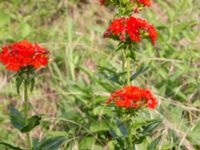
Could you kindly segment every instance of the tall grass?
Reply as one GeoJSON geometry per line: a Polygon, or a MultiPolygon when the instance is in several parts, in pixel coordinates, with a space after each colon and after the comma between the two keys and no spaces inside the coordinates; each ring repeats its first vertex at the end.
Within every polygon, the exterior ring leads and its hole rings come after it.
{"type": "MultiPolygon", "coordinates": [[[[44,118],[42,124],[42,128],[37,128],[33,135],[38,138],[42,138],[45,132],[48,136],[63,135],[67,135],[68,139],[62,149],[113,149],[113,142],[110,136],[108,122],[114,126],[113,120],[107,120],[107,116],[112,117],[112,110],[104,104],[112,89],[119,87],[119,83],[123,83],[124,79],[122,69],[122,62],[120,56],[114,54],[114,48],[115,42],[106,40],[101,37],[107,24],[105,20],[111,19],[112,8],[107,9],[92,0],[87,2],[79,0],[74,1],[61,0],[57,1],[51,0],[46,1],[40,0],[36,1],[10,0],[8,1],[0,1],[0,6],[1,10],[0,17],[0,43],[2,44],[23,39],[28,39],[32,41],[40,43],[51,51],[51,60],[48,69],[39,70],[43,75],[36,84],[38,90],[33,93],[31,99],[33,106],[32,111],[44,114],[44,118]]],[[[143,121],[149,118],[161,118],[163,121],[162,125],[158,130],[153,137],[149,137],[143,145],[138,145],[137,149],[143,150],[147,149],[147,145],[158,137],[161,138],[157,149],[163,150],[174,149],[179,150],[186,149],[191,150],[200,148],[200,122],[199,118],[200,106],[200,51],[199,38],[200,28],[199,24],[200,2],[197,0],[166,0],[168,1],[157,0],[155,6],[144,13],[149,20],[156,25],[159,32],[159,37],[155,48],[145,40],[138,50],[138,64],[132,64],[136,73],[139,71],[143,74],[137,76],[137,83],[134,79],[134,84],[143,86],[152,87],[158,98],[159,102],[159,107],[153,112],[143,112],[141,116],[135,119],[135,122],[139,124],[143,121]]],[[[10,84],[12,74],[3,71],[1,66],[0,83],[0,139],[8,140],[12,143],[19,144],[23,142],[15,139],[25,136],[12,130],[9,121],[8,115],[6,107],[10,103],[21,106],[20,98],[13,92],[14,84],[10,84]]]]}

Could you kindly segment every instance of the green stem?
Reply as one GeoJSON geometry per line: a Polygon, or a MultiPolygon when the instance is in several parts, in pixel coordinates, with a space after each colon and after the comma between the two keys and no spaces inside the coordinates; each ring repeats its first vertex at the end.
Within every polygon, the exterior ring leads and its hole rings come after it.
{"type": "Polygon", "coordinates": [[[134,147],[133,146],[131,135],[130,133],[128,137],[129,138],[129,140],[128,138],[130,150],[133,150],[134,147]]]}
{"type": "MultiPolygon", "coordinates": [[[[28,124],[28,111],[29,107],[28,100],[28,81],[27,80],[29,79],[26,79],[24,83],[24,113],[26,124],[28,124]]],[[[32,145],[31,140],[30,133],[26,133],[26,138],[28,146],[30,149],[31,150],[32,149],[32,145]]]]}
{"type": "Polygon", "coordinates": [[[129,148],[130,150],[134,150],[134,147],[132,139],[132,133],[131,126],[132,128],[131,120],[131,116],[126,116],[126,120],[125,121],[127,125],[128,129],[128,142],[129,148]]]}
{"type": "Polygon", "coordinates": [[[131,80],[130,82],[131,75],[130,62],[130,58],[128,57],[126,58],[127,64],[127,85],[131,85],[131,80]]]}
{"type": "MultiPolygon", "coordinates": [[[[127,85],[131,85],[131,71],[130,58],[128,57],[126,57],[127,69],[127,85]]],[[[130,122],[128,123],[129,125],[128,131],[129,130],[128,134],[128,138],[129,146],[130,150],[133,150],[134,146],[132,142],[132,139],[131,126],[130,122]]],[[[130,118],[127,120],[130,121],[130,118]]]]}

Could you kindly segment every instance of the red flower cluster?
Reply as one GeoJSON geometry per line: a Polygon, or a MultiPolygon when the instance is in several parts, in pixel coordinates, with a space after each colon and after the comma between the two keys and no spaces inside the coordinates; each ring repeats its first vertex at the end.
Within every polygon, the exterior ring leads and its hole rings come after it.
{"type": "Polygon", "coordinates": [[[151,91],[134,86],[126,86],[121,89],[117,90],[113,93],[112,93],[110,97],[107,101],[106,103],[108,104],[112,102],[113,101],[115,101],[116,105],[120,107],[131,108],[150,107],[148,108],[154,109],[156,107],[157,103],[156,99],[153,96],[151,92],[151,91]]]}
{"type": "MultiPolygon", "coordinates": [[[[151,0],[136,0],[137,3],[142,4],[145,6],[149,6],[147,7],[151,6],[151,0]]],[[[103,4],[101,5],[105,4],[105,0],[99,0],[100,4],[103,4]]],[[[135,2],[135,0],[130,0],[130,2],[135,2]]]]}
{"type": "Polygon", "coordinates": [[[137,0],[138,2],[139,3],[144,5],[145,6],[151,6],[151,0],[137,0]]]}
{"type": "Polygon", "coordinates": [[[106,0],[99,0],[100,4],[103,5],[104,5],[105,1],[106,0]]]}
{"type": "Polygon", "coordinates": [[[48,64],[48,55],[47,57],[48,52],[49,51],[44,48],[43,48],[36,44],[32,44],[29,42],[25,40],[18,42],[2,47],[2,51],[0,54],[0,61],[5,65],[7,70],[17,71],[21,69],[23,67],[32,66],[36,69],[37,69],[42,66],[44,66],[48,64]]]}
{"type": "Polygon", "coordinates": [[[108,37],[113,36],[118,37],[120,41],[124,41],[126,38],[130,38],[131,40],[135,42],[139,42],[141,39],[141,38],[146,36],[150,37],[153,45],[155,45],[155,41],[157,37],[157,33],[156,30],[152,24],[150,24],[145,20],[140,18],[136,18],[132,16],[128,18],[120,17],[122,18],[118,18],[112,21],[110,25],[104,34],[104,37],[108,37]]]}

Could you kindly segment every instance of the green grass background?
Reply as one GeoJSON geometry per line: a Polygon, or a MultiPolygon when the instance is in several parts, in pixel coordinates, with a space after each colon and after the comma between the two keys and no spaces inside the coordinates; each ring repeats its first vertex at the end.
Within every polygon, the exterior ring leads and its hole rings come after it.
{"type": "MultiPolygon", "coordinates": [[[[109,129],[105,122],[108,121],[106,117],[112,118],[114,114],[110,108],[103,105],[104,101],[108,98],[109,93],[120,87],[119,82],[123,81],[124,77],[118,75],[122,70],[121,66],[122,62],[121,58],[121,54],[115,51],[117,44],[113,41],[107,39],[103,39],[102,35],[106,28],[110,19],[112,19],[115,10],[101,6],[94,0],[0,0],[0,45],[24,39],[39,43],[50,50],[50,62],[47,68],[39,70],[35,90],[30,97],[32,106],[31,111],[32,114],[39,113],[44,115],[41,127],[37,127],[32,134],[33,137],[41,139],[46,136],[66,135],[68,139],[61,149],[78,149],[82,150],[87,149],[99,150],[104,149],[113,149],[113,142],[108,134],[109,129]]],[[[145,86],[151,89],[155,94],[158,100],[159,105],[155,110],[142,112],[135,122],[141,122],[146,119],[162,118],[163,123],[152,137],[148,137],[143,144],[137,145],[137,150],[146,150],[148,145],[161,134],[163,136],[156,149],[163,150],[188,150],[199,149],[200,141],[200,68],[200,0],[155,0],[152,7],[143,11],[142,16],[155,25],[159,33],[158,39],[155,47],[152,46],[150,42],[143,40],[138,50],[136,62],[132,64],[132,71],[137,72],[149,66],[149,69],[133,80],[133,84],[143,87],[145,86]]],[[[16,94],[15,86],[13,78],[13,73],[5,71],[2,65],[0,68],[0,140],[6,140],[17,145],[23,145],[25,136],[12,127],[9,120],[7,106],[10,103],[17,107],[22,107],[22,98],[16,94]]],[[[6,148],[0,147],[1,150],[6,148]]]]}

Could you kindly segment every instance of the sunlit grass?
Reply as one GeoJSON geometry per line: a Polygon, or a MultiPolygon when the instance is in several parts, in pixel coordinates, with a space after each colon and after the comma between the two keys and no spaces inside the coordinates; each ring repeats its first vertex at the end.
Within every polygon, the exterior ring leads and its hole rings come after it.
{"type": "MultiPolygon", "coordinates": [[[[104,107],[104,103],[110,91],[108,89],[113,90],[119,85],[115,82],[111,81],[112,76],[103,79],[98,66],[102,66],[120,73],[122,70],[122,64],[120,56],[115,54],[114,48],[115,42],[103,39],[102,35],[109,20],[112,16],[112,8],[107,9],[92,0],[88,3],[62,0],[58,1],[49,0],[48,2],[41,1],[29,2],[9,0],[11,1],[0,1],[0,7],[4,14],[0,16],[0,44],[25,39],[40,43],[51,51],[51,60],[48,68],[40,70],[41,73],[36,84],[37,90],[32,93],[31,102],[33,105],[32,112],[44,114],[44,119],[42,124],[42,128],[37,128],[33,135],[38,138],[42,138],[46,132],[50,136],[59,135],[66,135],[70,138],[63,147],[63,149],[78,149],[78,144],[80,149],[102,149],[108,147],[112,148],[112,142],[109,137],[107,129],[103,124],[98,131],[93,123],[105,124],[105,115],[109,115],[110,111],[104,107]],[[97,107],[104,112],[97,113],[97,107]],[[92,142],[93,145],[86,144],[92,142]],[[105,88],[104,83],[108,84],[105,88]],[[48,126],[51,121],[52,125],[48,126]]],[[[163,135],[159,148],[163,150],[171,149],[173,147],[177,150],[186,148],[190,150],[199,148],[200,122],[199,118],[200,106],[200,76],[199,29],[199,7],[200,5],[198,0],[186,0],[164,1],[158,0],[153,8],[144,13],[146,18],[155,24],[159,32],[159,36],[155,49],[145,40],[138,51],[138,59],[136,64],[132,64],[135,72],[142,66],[149,66],[149,69],[132,82],[133,84],[150,87],[158,97],[159,102],[159,106],[154,112],[146,112],[137,120],[152,118],[163,118],[163,123],[154,137],[147,139],[145,145],[138,145],[138,149],[145,150],[145,146],[153,140],[159,134],[163,135]]],[[[11,79],[12,73],[4,72],[1,65],[0,86],[0,139],[8,140],[12,143],[19,144],[23,141],[16,141],[16,138],[25,136],[17,132],[12,131],[9,122],[8,113],[6,108],[9,103],[16,105],[21,106],[21,99],[14,91],[15,87],[14,83],[11,79]]]]}

